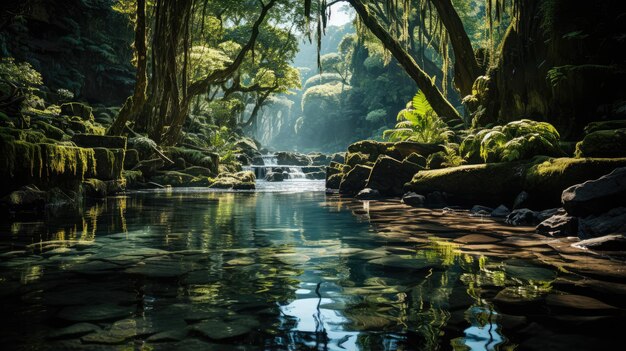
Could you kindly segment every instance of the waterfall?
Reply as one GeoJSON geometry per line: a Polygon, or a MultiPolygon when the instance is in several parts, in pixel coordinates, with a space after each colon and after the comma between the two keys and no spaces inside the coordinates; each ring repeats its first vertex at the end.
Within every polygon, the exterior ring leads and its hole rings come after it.
{"type": "Polygon", "coordinates": [[[297,167],[292,166],[288,167],[289,171],[288,170],[289,178],[290,179],[306,179],[306,177],[304,173],[303,174],[302,169],[301,167],[297,167]]]}

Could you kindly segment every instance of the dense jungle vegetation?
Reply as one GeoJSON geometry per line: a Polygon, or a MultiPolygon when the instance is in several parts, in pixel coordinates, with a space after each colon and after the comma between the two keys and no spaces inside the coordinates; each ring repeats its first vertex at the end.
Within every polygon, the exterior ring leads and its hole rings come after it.
{"type": "MultiPolygon", "coordinates": [[[[162,1],[129,0],[111,1],[103,0],[27,1],[4,5],[0,27],[2,122],[7,128],[33,129],[64,143],[76,133],[124,135],[159,153],[166,163],[175,163],[162,152],[174,146],[217,153],[223,166],[234,172],[253,161],[259,149],[338,152],[359,139],[440,143],[443,148],[431,165],[454,165],[524,159],[537,155],[557,156],[574,153],[574,144],[585,136],[585,126],[592,122],[618,120],[624,116],[624,56],[614,54],[624,47],[624,5],[618,1],[603,0],[592,6],[583,1],[545,0],[393,0],[381,1],[271,0],[223,1],[201,0],[162,1]],[[354,18],[339,26],[329,24],[338,13],[354,18]],[[71,121],[82,109],[88,117],[71,121]]],[[[589,146],[578,149],[578,156],[602,156],[607,153],[589,146]]],[[[615,129],[615,123],[595,129],[615,129]]],[[[221,172],[214,163],[213,177],[221,172]]],[[[621,140],[619,136],[610,135],[609,140],[621,140]]]]}

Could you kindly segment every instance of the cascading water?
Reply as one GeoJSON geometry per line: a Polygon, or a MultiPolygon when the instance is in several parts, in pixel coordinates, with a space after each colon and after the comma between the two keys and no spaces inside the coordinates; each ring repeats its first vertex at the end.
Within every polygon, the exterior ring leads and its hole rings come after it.
{"type": "Polygon", "coordinates": [[[302,172],[302,168],[298,166],[297,167],[291,166],[287,168],[289,169],[288,173],[289,175],[288,178],[291,179],[306,179],[306,177],[304,173],[302,172]]]}

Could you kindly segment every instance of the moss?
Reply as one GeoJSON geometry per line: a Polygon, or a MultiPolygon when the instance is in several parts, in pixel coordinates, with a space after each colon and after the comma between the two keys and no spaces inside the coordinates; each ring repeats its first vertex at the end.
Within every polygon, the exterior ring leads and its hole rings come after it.
{"type": "Polygon", "coordinates": [[[35,121],[31,124],[41,130],[48,138],[60,141],[69,138],[64,131],[54,126],[43,121],[35,121]]]}
{"type": "Polygon", "coordinates": [[[170,185],[174,187],[178,187],[191,186],[195,178],[194,176],[180,172],[174,171],[168,171],[156,176],[151,178],[152,181],[164,185],[170,185]]]}
{"type": "Polygon", "coordinates": [[[190,165],[198,166],[210,169],[214,174],[218,174],[219,166],[219,155],[214,153],[206,152],[178,147],[171,147],[166,150],[166,153],[169,158],[173,160],[180,158],[184,159],[187,164],[190,165]]]}
{"type": "Polygon", "coordinates": [[[576,157],[626,157],[626,128],[623,129],[609,130],[599,130],[586,135],[582,141],[577,144],[575,153],[576,157]]]}

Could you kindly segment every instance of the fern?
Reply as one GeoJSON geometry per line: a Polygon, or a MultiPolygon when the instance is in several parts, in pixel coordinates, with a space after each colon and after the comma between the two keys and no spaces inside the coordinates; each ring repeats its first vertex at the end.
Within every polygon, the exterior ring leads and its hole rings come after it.
{"type": "Polygon", "coordinates": [[[407,105],[407,108],[399,112],[396,118],[398,122],[393,129],[383,131],[383,138],[392,141],[411,141],[427,143],[443,143],[448,141],[454,134],[441,119],[437,116],[421,91],[419,91],[407,105]]]}

